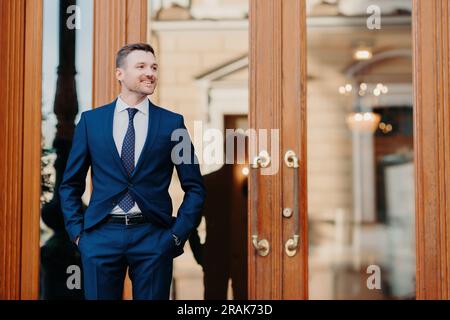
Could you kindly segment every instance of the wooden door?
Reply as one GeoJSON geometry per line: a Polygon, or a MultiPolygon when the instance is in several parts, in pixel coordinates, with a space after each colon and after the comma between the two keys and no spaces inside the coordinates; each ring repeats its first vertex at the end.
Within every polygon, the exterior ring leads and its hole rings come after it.
{"type": "Polygon", "coordinates": [[[258,173],[250,175],[249,211],[249,258],[248,275],[249,299],[304,299],[308,298],[307,281],[307,247],[306,160],[306,75],[305,2],[298,0],[279,1],[275,0],[260,1],[250,0],[250,107],[249,118],[250,128],[254,128],[257,134],[264,134],[264,130],[268,130],[266,135],[270,142],[265,146],[258,147],[254,139],[250,139],[250,162],[265,148],[270,156],[270,164],[265,175],[261,174],[263,169],[257,168],[258,173]],[[283,216],[283,210],[289,208],[294,209],[294,180],[298,185],[298,219],[294,212],[289,219],[283,216]],[[285,252],[285,243],[297,233],[299,237],[295,255],[289,257],[285,252]],[[300,161],[297,169],[286,166],[284,159],[287,150],[293,150],[300,161]],[[251,237],[257,235],[256,244],[261,240],[267,240],[268,249],[266,253],[256,250],[251,237]]]}
{"type": "MultiPolygon", "coordinates": [[[[250,104],[249,121],[251,129],[279,129],[278,148],[268,145],[267,149],[272,167],[278,158],[278,168],[274,174],[251,176],[249,180],[248,242],[248,287],[250,299],[308,299],[308,262],[306,154],[306,22],[305,0],[268,0],[262,1],[250,0],[250,85],[250,104]],[[284,155],[289,150],[293,150],[299,159],[297,174],[298,220],[283,217],[283,209],[293,207],[294,199],[293,170],[284,164],[284,155]],[[294,233],[294,228],[298,228],[299,242],[296,254],[291,257],[286,254],[285,243],[294,233]]],[[[449,165],[450,155],[447,147],[450,142],[449,85],[450,74],[449,53],[450,34],[449,29],[450,6],[447,0],[414,0],[412,16],[414,83],[414,124],[415,217],[416,241],[416,298],[421,299],[448,299],[450,295],[450,244],[449,240],[450,224],[449,190],[450,174],[449,165]]],[[[251,159],[259,155],[262,150],[253,138],[250,142],[251,159]]],[[[256,166],[259,173],[262,169],[256,166]]]]}
{"type": "Polygon", "coordinates": [[[450,277],[449,273],[450,263],[450,208],[449,203],[450,195],[449,191],[450,177],[449,163],[450,157],[449,147],[450,139],[450,42],[450,3],[446,0],[434,0],[428,1],[414,0],[413,20],[414,68],[414,86],[415,110],[414,119],[416,174],[416,293],[417,299],[450,299],[450,277]]]}

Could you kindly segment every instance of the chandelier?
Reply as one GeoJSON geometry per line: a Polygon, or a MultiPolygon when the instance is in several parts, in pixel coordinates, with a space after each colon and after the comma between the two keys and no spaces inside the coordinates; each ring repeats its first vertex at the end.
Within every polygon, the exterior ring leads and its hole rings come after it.
{"type": "MultiPolygon", "coordinates": [[[[348,126],[352,131],[359,132],[374,133],[377,129],[380,123],[381,119],[380,115],[371,111],[366,111],[358,110],[350,113],[347,117],[346,120],[348,126]]],[[[357,96],[358,100],[357,106],[360,110],[359,98],[371,93],[373,96],[378,97],[383,94],[387,94],[389,90],[388,87],[381,83],[379,83],[371,90],[369,90],[369,86],[365,83],[361,83],[359,86],[357,96]]],[[[351,95],[357,95],[352,92],[355,90],[351,84],[347,84],[339,88],[339,94],[348,96],[351,95]]]]}

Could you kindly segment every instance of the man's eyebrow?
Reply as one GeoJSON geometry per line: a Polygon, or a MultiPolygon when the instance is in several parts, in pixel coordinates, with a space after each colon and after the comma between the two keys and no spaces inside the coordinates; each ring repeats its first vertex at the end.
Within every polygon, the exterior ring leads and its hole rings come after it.
{"type": "MultiPolygon", "coordinates": [[[[147,64],[147,62],[141,61],[140,62],[136,62],[136,64],[147,64]]],[[[153,61],[152,66],[156,65],[157,66],[158,65],[155,61],[154,63],[153,61]]]]}
{"type": "MultiPolygon", "coordinates": [[[[136,65],[144,64],[144,65],[148,63],[144,62],[137,62],[136,65]]],[[[158,66],[158,64],[156,63],[154,63],[150,65],[154,66],[158,66]]]]}

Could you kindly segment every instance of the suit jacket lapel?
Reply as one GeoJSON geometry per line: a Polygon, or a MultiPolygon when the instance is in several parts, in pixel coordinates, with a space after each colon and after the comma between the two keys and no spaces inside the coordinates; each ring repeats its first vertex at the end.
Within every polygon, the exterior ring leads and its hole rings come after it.
{"type": "Polygon", "coordinates": [[[152,104],[152,103],[149,99],[148,110],[148,123],[147,136],[141,153],[137,163],[134,170],[131,175],[132,178],[139,170],[146,157],[148,156],[150,152],[157,134],[159,128],[160,118],[160,110],[152,104]]]}

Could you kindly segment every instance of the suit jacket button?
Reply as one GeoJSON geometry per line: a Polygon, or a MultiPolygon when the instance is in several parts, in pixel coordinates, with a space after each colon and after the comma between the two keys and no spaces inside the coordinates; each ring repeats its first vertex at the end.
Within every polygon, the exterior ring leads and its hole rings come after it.
{"type": "Polygon", "coordinates": [[[112,204],[115,205],[118,203],[116,201],[112,201],[112,204]]]}

